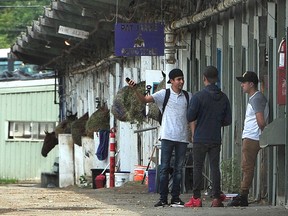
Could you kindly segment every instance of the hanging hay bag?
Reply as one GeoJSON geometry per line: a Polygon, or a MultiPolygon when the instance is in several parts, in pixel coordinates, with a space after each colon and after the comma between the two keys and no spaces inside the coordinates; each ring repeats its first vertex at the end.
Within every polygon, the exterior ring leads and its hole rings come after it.
{"type": "Polygon", "coordinates": [[[128,113],[128,108],[126,105],[125,107],[124,96],[129,89],[128,88],[130,87],[126,86],[119,90],[114,98],[112,107],[111,111],[115,118],[119,120],[124,122],[129,121],[127,111],[128,113]]]}
{"type": "MultiPolygon", "coordinates": [[[[143,122],[145,118],[145,104],[144,104],[139,100],[135,94],[134,90],[127,86],[124,87],[118,91],[114,99],[111,111],[115,118],[119,120],[119,121],[135,123],[138,122],[143,122]]],[[[145,82],[141,82],[136,85],[136,91],[137,91],[143,94],[145,93],[145,82]]]]}
{"type": "Polygon", "coordinates": [[[94,131],[95,132],[97,132],[101,130],[109,130],[110,128],[110,110],[106,107],[108,106],[103,106],[101,107],[91,115],[86,123],[86,135],[91,138],[93,138],[94,131]]]}
{"type": "Polygon", "coordinates": [[[88,112],[81,117],[73,122],[71,126],[71,130],[72,138],[74,143],[80,146],[82,146],[82,144],[81,137],[86,135],[85,129],[86,123],[89,117],[88,112]]]}

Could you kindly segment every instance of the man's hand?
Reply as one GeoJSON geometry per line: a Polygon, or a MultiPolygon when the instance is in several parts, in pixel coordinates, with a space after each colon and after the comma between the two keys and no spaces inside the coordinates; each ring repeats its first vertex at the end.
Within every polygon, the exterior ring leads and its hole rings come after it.
{"type": "Polygon", "coordinates": [[[146,95],[146,96],[142,94],[137,91],[136,90],[135,85],[136,87],[136,82],[127,77],[125,80],[129,86],[129,87],[134,89],[135,91],[135,93],[138,98],[141,102],[146,103],[154,102],[154,100],[152,96],[150,95],[146,95]]]}
{"type": "Polygon", "coordinates": [[[131,78],[126,77],[126,79],[125,79],[127,83],[129,86],[129,87],[133,87],[132,88],[136,86],[136,82],[135,81],[130,79],[131,78]]]}

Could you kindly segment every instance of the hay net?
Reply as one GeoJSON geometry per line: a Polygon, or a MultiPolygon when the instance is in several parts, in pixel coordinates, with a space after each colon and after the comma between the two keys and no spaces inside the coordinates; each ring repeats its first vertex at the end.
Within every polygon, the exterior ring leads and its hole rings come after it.
{"type": "Polygon", "coordinates": [[[83,115],[83,116],[78,119],[74,121],[73,122],[71,126],[71,132],[72,138],[74,143],[80,146],[82,146],[82,144],[81,137],[86,135],[85,126],[87,121],[89,117],[88,112],[83,115]]]}
{"type": "Polygon", "coordinates": [[[86,131],[86,135],[91,138],[95,137],[94,136],[94,132],[97,132],[101,130],[109,130],[110,128],[110,111],[107,106],[108,105],[103,105],[105,106],[102,106],[91,115],[86,123],[86,128],[85,126],[86,131]]]}
{"type": "MultiPolygon", "coordinates": [[[[111,111],[115,118],[119,120],[120,121],[134,123],[142,123],[145,119],[145,104],[140,101],[139,100],[135,94],[134,90],[127,86],[124,87],[118,91],[113,101],[113,105],[112,106],[111,111]]],[[[137,91],[142,94],[145,94],[145,81],[142,81],[136,85],[136,91],[137,91]]]]}

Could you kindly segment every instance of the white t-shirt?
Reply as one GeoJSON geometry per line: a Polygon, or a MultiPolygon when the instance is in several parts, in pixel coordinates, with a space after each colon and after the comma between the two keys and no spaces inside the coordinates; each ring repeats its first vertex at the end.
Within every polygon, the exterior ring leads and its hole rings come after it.
{"type": "MultiPolygon", "coordinates": [[[[170,95],[162,117],[161,131],[160,134],[161,139],[165,139],[173,141],[183,142],[188,143],[188,129],[189,131],[188,122],[186,117],[187,111],[187,100],[183,92],[179,94],[175,93],[170,87],[170,95]]],[[[151,95],[152,96],[157,106],[162,111],[163,102],[165,97],[166,89],[163,89],[151,95]]],[[[192,95],[189,91],[189,102],[192,95]]]]}
{"type": "Polygon", "coordinates": [[[269,109],[267,100],[263,94],[259,91],[257,91],[249,98],[246,110],[243,133],[242,134],[242,138],[249,138],[255,140],[259,140],[259,137],[261,133],[261,130],[257,124],[256,115],[257,112],[263,112],[265,121],[267,122],[269,113],[269,109]]]}

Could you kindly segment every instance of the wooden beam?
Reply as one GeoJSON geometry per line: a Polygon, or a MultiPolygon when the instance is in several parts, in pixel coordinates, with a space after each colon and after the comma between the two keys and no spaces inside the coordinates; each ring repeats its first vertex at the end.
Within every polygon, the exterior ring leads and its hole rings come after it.
{"type": "Polygon", "coordinates": [[[64,43],[65,39],[57,37],[54,37],[42,34],[36,31],[33,31],[32,26],[27,26],[26,34],[27,34],[29,40],[29,36],[30,37],[33,39],[35,39],[47,42],[49,41],[52,42],[52,41],[57,44],[64,47],[65,44],[64,43]]]}
{"type": "Polygon", "coordinates": [[[16,48],[20,51],[28,55],[41,57],[42,58],[49,59],[53,59],[55,57],[60,55],[59,53],[58,55],[49,53],[42,50],[36,49],[31,48],[33,47],[24,47],[23,45],[23,48],[20,44],[16,43],[12,46],[16,46],[16,48]]]}
{"type": "MultiPolygon", "coordinates": [[[[52,36],[52,37],[63,38],[61,39],[66,40],[72,38],[72,37],[70,36],[58,33],[58,29],[56,27],[52,28],[47,26],[40,25],[39,21],[34,20],[32,23],[32,27],[33,31],[36,31],[43,35],[52,36]]],[[[75,37],[73,37],[74,40],[77,41],[81,41],[82,39],[75,37]]]]}
{"type": "Polygon", "coordinates": [[[23,37],[17,39],[17,45],[18,43],[21,47],[29,49],[33,49],[40,50],[41,52],[57,56],[61,54],[64,50],[62,49],[56,48],[58,47],[53,47],[49,45],[43,41],[42,42],[34,40],[34,41],[27,42],[25,37],[21,36],[23,37]]]}
{"type": "Polygon", "coordinates": [[[19,59],[20,60],[26,63],[36,64],[38,65],[42,65],[49,61],[50,58],[45,57],[37,55],[32,52],[33,53],[28,53],[18,45],[16,44],[14,44],[11,48],[12,53],[16,55],[19,59]]]}
{"type": "Polygon", "coordinates": [[[94,27],[84,25],[80,25],[73,22],[71,22],[68,20],[63,20],[55,19],[47,17],[44,17],[42,16],[38,18],[38,20],[40,24],[41,25],[53,28],[58,28],[60,25],[69,27],[79,29],[86,31],[90,31],[94,30],[95,27],[93,26],[94,27]]]}
{"type": "MultiPolygon", "coordinates": [[[[94,8],[100,8],[105,6],[106,8],[111,7],[109,8],[113,7],[111,6],[116,7],[117,3],[117,1],[115,0],[76,0],[73,2],[77,2],[79,4],[93,7],[94,8]]],[[[122,0],[118,1],[118,7],[121,7],[128,8],[132,0],[122,0]]],[[[60,0],[63,1],[65,0],[60,0]]]]}
{"type": "Polygon", "coordinates": [[[54,10],[49,9],[51,8],[45,8],[44,12],[44,16],[50,18],[60,20],[69,20],[69,21],[74,23],[80,25],[86,26],[91,28],[91,27],[93,28],[97,26],[98,21],[96,18],[94,19],[89,18],[84,16],[85,17],[75,16],[70,13],[65,13],[60,11],[54,10]]]}
{"type": "Polygon", "coordinates": [[[67,13],[67,12],[73,15],[83,17],[88,17],[93,19],[97,19],[95,11],[90,8],[86,8],[79,5],[73,4],[69,4],[63,1],[53,1],[51,7],[54,10],[61,11],[67,13]]]}

